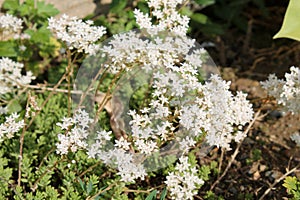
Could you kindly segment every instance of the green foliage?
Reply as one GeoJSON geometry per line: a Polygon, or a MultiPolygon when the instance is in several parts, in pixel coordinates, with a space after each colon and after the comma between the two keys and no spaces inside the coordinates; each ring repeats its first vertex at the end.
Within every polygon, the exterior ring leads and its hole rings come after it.
{"type": "Polygon", "coordinates": [[[300,199],[300,181],[295,177],[293,177],[289,176],[285,178],[283,185],[287,190],[288,194],[291,194],[293,198],[291,199],[295,200],[300,199]]]}
{"type": "Polygon", "coordinates": [[[0,57],[16,57],[18,55],[17,48],[17,43],[14,41],[0,41],[0,57]]]}
{"type": "Polygon", "coordinates": [[[202,6],[206,6],[211,5],[215,3],[215,0],[195,0],[196,3],[202,6]]]}
{"type": "MultiPolygon", "coordinates": [[[[224,33],[224,28],[222,24],[216,23],[207,15],[201,12],[193,10],[187,7],[183,7],[182,9],[181,7],[181,14],[185,15],[189,17],[190,17],[190,27],[189,31],[192,32],[198,32],[198,31],[205,35],[211,36],[220,35],[224,33]]],[[[214,5],[216,1],[212,0],[197,0],[196,3],[202,8],[214,5]]]]}
{"type": "Polygon", "coordinates": [[[21,1],[15,0],[5,0],[3,4],[3,8],[9,13],[10,13],[14,15],[19,15],[22,17],[27,17],[24,19],[31,20],[29,21],[25,21],[26,25],[28,26],[29,24],[33,25],[33,23],[39,25],[39,24],[43,24],[47,19],[47,18],[55,15],[59,13],[59,12],[54,6],[50,4],[46,4],[44,1],[26,0],[22,4],[18,3],[21,1]]]}
{"type": "MultiPolygon", "coordinates": [[[[36,96],[37,102],[39,106],[43,105],[42,110],[35,116],[27,118],[27,122],[32,119],[32,123],[25,132],[22,156],[22,168],[20,186],[16,186],[20,151],[20,141],[21,133],[17,133],[14,138],[4,141],[0,149],[0,197],[4,199],[27,199],[31,200],[44,199],[104,199],[127,200],[131,198],[126,191],[127,185],[119,181],[120,177],[111,175],[112,173],[101,163],[94,159],[90,159],[85,152],[79,151],[59,157],[55,152],[58,133],[64,133],[56,124],[69,115],[68,108],[68,95],[64,93],[44,91],[39,90],[39,93],[32,90],[32,95],[36,96]]],[[[0,41],[0,56],[8,56],[25,64],[26,70],[30,70],[41,77],[37,81],[45,81],[55,85],[64,73],[68,64],[66,60],[60,56],[59,50],[64,46],[52,37],[47,27],[47,18],[59,13],[53,6],[42,1],[28,0],[21,4],[16,0],[5,0],[2,7],[5,11],[19,17],[24,20],[24,32],[32,37],[28,40],[16,40],[0,41]],[[21,45],[25,46],[26,50],[22,51],[17,47],[21,45]]],[[[133,29],[136,25],[132,9],[126,0],[112,0],[109,13],[96,17],[95,25],[103,25],[107,27],[110,35],[133,29]]],[[[121,97],[129,99],[130,106],[137,109],[148,103],[144,101],[150,89],[148,85],[144,84],[146,77],[141,75],[131,79],[130,84],[122,86],[121,97]]],[[[212,23],[211,19],[203,13],[196,12],[184,7],[180,12],[190,17],[195,28],[198,24],[204,27],[203,32],[221,34],[223,30],[222,27],[212,23]]],[[[174,154],[163,158],[157,152],[148,160],[146,164],[158,166],[169,166],[163,170],[150,174],[150,178],[165,175],[174,170],[174,162],[178,159],[174,154]]],[[[8,113],[20,112],[22,119],[25,115],[26,94],[8,102],[8,113]]],[[[166,187],[161,192],[152,188],[151,194],[140,193],[134,194],[136,200],[142,199],[151,200],[158,199],[163,200],[167,198],[167,191],[166,187]]],[[[199,177],[206,182],[211,174],[216,175],[218,171],[216,162],[212,162],[208,165],[200,166],[199,177]]],[[[110,130],[110,120],[107,111],[102,111],[99,116],[100,127],[106,130],[110,130]]],[[[98,90],[107,91],[113,80],[113,75],[107,74],[98,90]]],[[[198,166],[199,160],[195,155],[198,149],[196,149],[188,155],[191,166],[198,166]]],[[[138,1],[137,6],[141,11],[149,14],[150,10],[144,1],[138,1]]],[[[204,7],[214,4],[215,0],[197,0],[196,2],[204,7]]],[[[212,192],[208,192],[205,199],[223,199],[220,197],[216,197],[212,192]]],[[[95,60],[91,63],[103,63],[103,60],[95,60]]],[[[4,120],[5,116],[0,116],[0,122],[4,120]]],[[[7,100],[14,99],[10,95],[7,100]]],[[[137,188],[143,190],[142,185],[137,188]]]]}
{"type": "MultiPolygon", "coordinates": [[[[243,13],[245,9],[250,3],[254,5],[260,9],[264,16],[268,16],[268,11],[265,6],[265,0],[214,0],[216,1],[210,0],[197,0],[196,2],[203,7],[210,6],[207,8],[205,8],[205,13],[209,13],[209,17],[206,20],[204,24],[194,23],[196,22],[192,20],[191,24],[192,30],[197,31],[196,27],[200,27],[198,26],[201,25],[201,32],[205,35],[212,36],[221,35],[225,33],[229,28],[234,27],[246,33],[248,25],[248,19],[243,13]]],[[[199,21],[202,22],[204,21],[199,21]]]]}
{"type": "Polygon", "coordinates": [[[217,174],[218,172],[217,166],[217,162],[213,161],[209,164],[211,165],[202,165],[199,170],[199,176],[203,179],[201,180],[208,181],[210,177],[209,175],[213,172],[213,174],[217,174]]]}
{"type": "Polygon", "coordinates": [[[19,61],[25,63],[26,70],[31,70],[36,75],[37,75],[43,72],[48,64],[52,61],[54,57],[58,56],[61,45],[52,37],[50,32],[47,28],[48,23],[47,19],[52,16],[54,16],[60,12],[51,4],[47,4],[43,1],[27,0],[23,3],[19,5],[19,0],[5,0],[3,3],[3,8],[6,12],[14,15],[20,17],[24,22],[23,27],[23,32],[30,35],[30,39],[19,39],[15,40],[1,41],[0,56],[11,57],[19,61]],[[27,48],[24,50],[22,50],[17,46],[23,46],[27,48]],[[43,62],[39,61],[43,60],[43,62]]]}
{"type": "Polygon", "coordinates": [[[216,193],[215,195],[213,191],[207,191],[205,197],[204,195],[204,199],[209,200],[223,200],[225,199],[221,196],[217,196],[216,193]]]}
{"type": "Polygon", "coordinates": [[[11,183],[10,179],[12,178],[12,168],[9,168],[8,165],[9,159],[8,159],[4,156],[4,152],[3,149],[0,149],[0,196],[4,196],[8,195],[9,188],[10,186],[9,184],[11,183]]]}
{"type": "Polygon", "coordinates": [[[251,152],[250,156],[251,157],[246,160],[247,164],[252,164],[254,162],[259,161],[262,157],[262,153],[260,149],[253,149],[251,152]]]}
{"type": "Polygon", "coordinates": [[[287,10],[285,14],[282,26],[280,30],[274,37],[275,38],[273,39],[285,37],[283,38],[289,38],[300,41],[300,20],[299,22],[300,15],[300,11],[299,13],[300,7],[300,2],[297,0],[290,0],[287,10]]]}
{"type": "MultiPolygon", "coordinates": [[[[134,16],[132,8],[130,8],[127,4],[128,1],[124,0],[113,0],[110,6],[109,12],[105,14],[102,14],[94,18],[94,24],[97,25],[101,25],[107,28],[108,35],[110,36],[122,32],[131,30],[137,27],[134,16]]],[[[144,4],[138,3],[138,6],[144,6],[144,4]]]]}
{"type": "Polygon", "coordinates": [[[112,3],[110,5],[110,12],[113,13],[117,13],[121,11],[126,7],[127,1],[125,0],[112,0],[112,3]]]}
{"type": "Polygon", "coordinates": [[[164,188],[161,194],[160,199],[161,200],[165,200],[165,199],[167,195],[167,190],[168,189],[164,188]]]}
{"type": "Polygon", "coordinates": [[[156,199],[157,190],[153,190],[147,197],[145,200],[152,200],[156,199]]]}

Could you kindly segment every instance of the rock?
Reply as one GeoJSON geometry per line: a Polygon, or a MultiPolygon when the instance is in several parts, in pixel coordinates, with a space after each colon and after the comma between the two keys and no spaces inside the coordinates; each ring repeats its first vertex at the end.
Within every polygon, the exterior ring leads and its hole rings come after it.
{"type": "MultiPolygon", "coordinates": [[[[100,13],[107,12],[109,6],[108,6],[111,2],[113,0],[97,0],[99,1],[90,0],[45,0],[46,3],[49,3],[54,5],[60,12],[59,16],[63,14],[66,14],[70,16],[76,16],[80,18],[83,18],[93,13],[100,13]]],[[[1,6],[4,1],[5,0],[0,0],[0,4],[1,6]]],[[[21,0],[22,3],[25,0],[21,0]]]]}

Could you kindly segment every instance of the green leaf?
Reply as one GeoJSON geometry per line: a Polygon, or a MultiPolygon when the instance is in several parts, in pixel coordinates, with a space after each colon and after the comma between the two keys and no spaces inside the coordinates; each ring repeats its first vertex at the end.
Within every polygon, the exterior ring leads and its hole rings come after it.
{"type": "Polygon", "coordinates": [[[137,7],[141,12],[145,13],[149,13],[150,11],[150,10],[146,3],[142,1],[138,1],[137,6],[137,7]]]}
{"type": "Polygon", "coordinates": [[[48,43],[50,39],[51,32],[48,30],[46,26],[45,26],[41,27],[42,28],[36,30],[36,31],[29,29],[25,31],[25,32],[31,36],[31,39],[30,40],[35,43],[48,43]]]}
{"type": "Polygon", "coordinates": [[[16,112],[20,112],[22,109],[22,107],[17,99],[15,99],[11,101],[8,105],[8,111],[11,113],[16,112]]]}
{"type": "Polygon", "coordinates": [[[167,190],[165,187],[161,194],[160,200],[165,200],[167,194],[167,190]]]}
{"type": "Polygon", "coordinates": [[[0,57],[16,57],[17,55],[16,44],[12,41],[0,41],[0,57]]]}
{"type": "Polygon", "coordinates": [[[18,9],[19,5],[19,0],[5,0],[2,5],[3,8],[7,10],[11,10],[13,11],[18,9]]]}
{"type": "Polygon", "coordinates": [[[19,6],[18,10],[21,16],[26,16],[35,15],[36,13],[35,4],[34,0],[25,0],[27,1],[23,1],[25,2],[19,6]]]}
{"type": "Polygon", "coordinates": [[[157,190],[153,190],[147,197],[145,200],[154,200],[156,198],[157,190]]]}
{"type": "Polygon", "coordinates": [[[180,12],[182,12],[180,13],[189,17],[191,17],[193,15],[193,11],[191,10],[187,7],[183,7],[180,12]]]}
{"type": "Polygon", "coordinates": [[[211,5],[215,3],[215,0],[195,0],[196,3],[202,6],[206,6],[211,5]]]}
{"type": "Polygon", "coordinates": [[[287,10],[285,14],[282,26],[279,32],[273,37],[274,39],[279,38],[289,38],[300,41],[300,11],[299,13],[300,7],[300,1],[298,0],[290,0],[287,10]]]}
{"type": "Polygon", "coordinates": [[[38,1],[37,3],[38,13],[39,15],[47,18],[48,17],[54,16],[58,14],[59,12],[59,10],[55,8],[52,4],[47,4],[44,2],[42,2],[38,1]]]}
{"type": "Polygon", "coordinates": [[[85,191],[85,185],[81,179],[79,177],[78,179],[79,183],[83,191],[85,191]]]}
{"type": "Polygon", "coordinates": [[[196,13],[192,15],[191,18],[192,20],[201,24],[205,24],[206,23],[208,18],[207,17],[206,15],[200,13],[196,13]]]}
{"type": "Polygon", "coordinates": [[[126,7],[127,3],[127,1],[125,0],[113,0],[111,4],[110,5],[110,12],[113,13],[117,13],[124,9],[126,7]]]}
{"type": "Polygon", "coordinates": [[[89,181],[88,185],[87,186],[87,194],[90,194],[93,189],[93,185],[92,181],[89,181]]]}
{"type": "Polygon", "coordinates": [[[297,188],[297,179],[298,178],[289,176],[285,178],[283,186],[290,192],[290,191],[298,189],[297,188]]]}

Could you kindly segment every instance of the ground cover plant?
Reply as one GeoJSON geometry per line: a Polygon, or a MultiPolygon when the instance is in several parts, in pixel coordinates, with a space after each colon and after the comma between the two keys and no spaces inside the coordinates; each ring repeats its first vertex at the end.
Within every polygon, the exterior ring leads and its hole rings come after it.
{"type": "MultiPolygon", "coordinates": [[[[240,26],[240,21],[228,19],[228,24],[224,27],[215,24],[216,30],[209,29],[214,24],[208,16],[193,10],[193,6],[212,6],[215,1],[198,1],[189,3],[181,0],[162,1],[158,0],[140,1],[128,9],[126,1],[112,1],[110,14],[120,19],[112,22],[103,15],[95,17],[95,21],[62,15],[56,16],[59,12],[54,6],[40,1],[28,0],[21,4],[13,0],[5,0],[2,8],[5,13],[0,18],[1,43],[0,52],[0,143],[0,196],[4,199],[189,199],[223,199],[228,197],[216,190],[236,160],[243,142],[255,127],[255,123],[268,114],[264,112],[263,107],[276,100],[285,112],[295,114],[299,113],[299,68],[292,66],[283,79],[279,79],[274,75],[270,75],[268,80],[262,81],[261,85],[271,96],[259,99],[260,107],[256,107],[256,102],[250,102],[245,92],[230,90],[231,82],[223,79],[204,48],[187,35],[195,31],[195,24],[202,24],[204,28],[204,35],[220,34],[229,27],[229,22],[240,26]],[[223,158],[231,152],[226,168],[222,166],[223,158]],[[221,159],[211,159],[215,155],[221,159]],[[194,26],[189,27],[190,19],[194,26]]],[[[278,178],[256,197],[262,199],[267,197],[272,191],[273,187],[283,181],[288,194],[296,200],[299,196],[299,181],[296,176],[290,176],[298,170],[298,164],[278,178]]],[[[250,166],[256,164],[263,171],[261,162],[262,154],[260,149],[251,149],[251,155],[246,161],[250,166]]],[[[231,198],[252,199],[255,194],[241,193],[231,198]]],[[[293,134],[290,138],[299,144],[299,134],[293,134]]],[[[255,1],[260,7],[265,9],[265,5],[255,1]]],[[[283,29],[291,26],[285,23],[283,29]]]]}

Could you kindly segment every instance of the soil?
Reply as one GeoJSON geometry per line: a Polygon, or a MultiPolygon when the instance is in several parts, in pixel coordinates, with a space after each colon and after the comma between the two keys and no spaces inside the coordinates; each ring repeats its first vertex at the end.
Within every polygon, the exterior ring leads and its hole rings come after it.
{"type": "MultiPolygon", "coordinates": [[[[283,113],[280,108],[276,108],[273,101],[265,101],[267,96],[264,90],[260,86],[259,82],[266,79],[270,73],[274,73],[282,79],[285,72],[288,72],[291,66],[299,66],[300,54],[300,42],[287,39],[281,39],[273,40],[272,37],[280,28],[287,5],[280,5],[280,3],[268,3],[266,0],[268,10],[270,15],[266,17],[261,14],[259,9],[251,6],[245,10],[248,17],[250,27],[246,33],[238,30],[234,27],[230,28],[225,34],[212,40],[211,38],[199,37],[199,41],[212,41],[216,46],[207,49],[213,59],[219,68],[224,79],[232,81],[232,89],[245,91],[249,94],[248,97],[253,104],[256,111],[261,110],[260,117],[254,124],[239,149],[238,154],[226,174],[212,191],[217,195],[221,195],[226,199],[259,199],[270,188],[264,199],[286,199],[290,197],[280,181],[272,187],[270,186],[289,170],[299,164],[300,158],[300,150],[290,138],[290,135],[300,131],[300,115],[292,115],[289,113],[283,113]]],[[[214,159],[220,163],[222,163],[222,173],[230,161],[234,151],[236,150],[237,144],[235,144],[231,151],[225,153],[224,158],[220,161],[221,150],[216,150],[211,152],[207,159],[214,159]]],[[[213,177],[215,178],[205,185],[204,191],[209,190],[211,185],[216,181],[218,177],[213,177]]],[[[300,174],[297,170],[290,175],[294,175],[300,178],[300,174]]]]}

